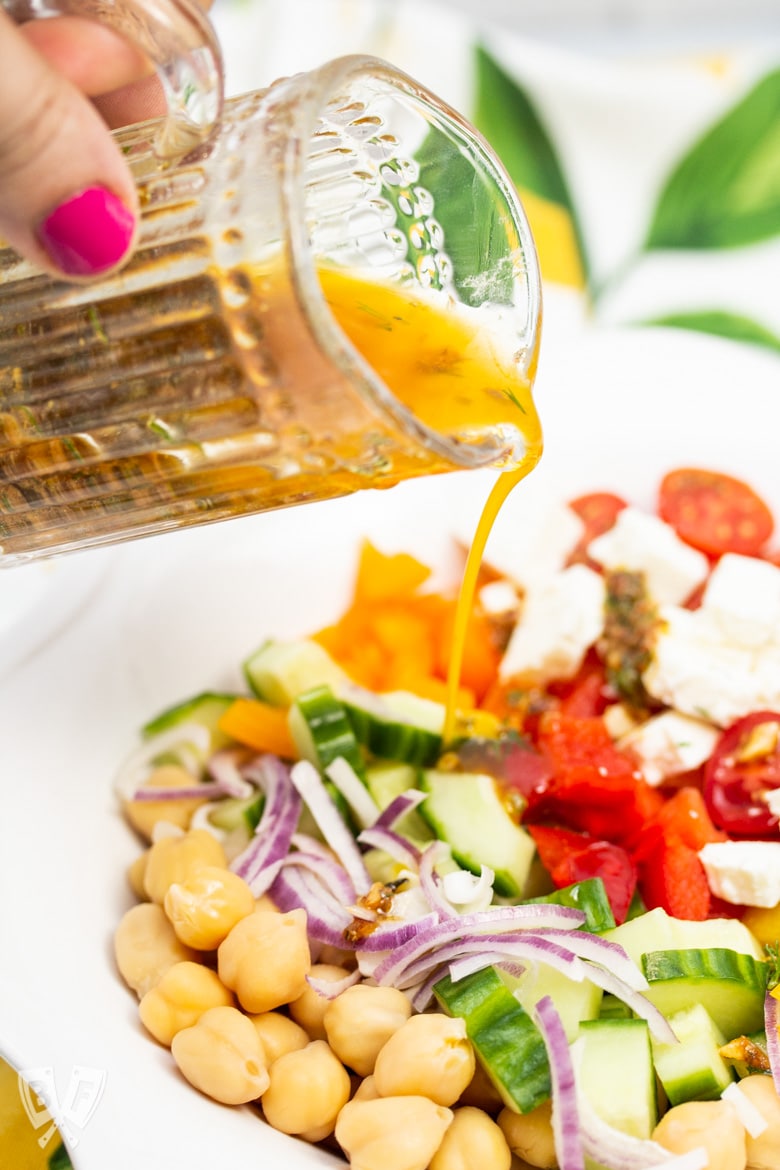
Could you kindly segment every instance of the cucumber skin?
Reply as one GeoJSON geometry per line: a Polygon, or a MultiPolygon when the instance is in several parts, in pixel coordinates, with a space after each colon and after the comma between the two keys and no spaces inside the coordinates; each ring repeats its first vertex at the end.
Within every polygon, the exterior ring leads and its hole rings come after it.
{"type": "Polygon", "coordinates": [[[362,709],[353,702],[345,701],[344,706],[356,738],[374,757],[420,766],[429,766],[435,763],[440,756],[442,744],[441,736],[424,728],[415,727],[389,715],[386,719],[362,709]]]}
{"type": "Polygon", "coordinates": [[[218,731],[218,721],[238,696],[232,693],[205,691],[165,709],[141,727],[141,733],[144,738],[150,738],[177,725],[189,722],[199,723],[212,732],[212,738],[222,737],[225,743],[229,742],[229,737],[218,731]]]}
{"type": "Polygon", "coordinates": [[[554,891],[549,894],[525,900],[525,904],[551,904],[580,909],[585,915],[585,921],[579,929],[592,933],[597,933],[614,928],[616,924],[602,879],[595,876],[554,891]]]}
{"type": "Polygon", "coordinates": [[[700,1002],[706,1007],[716,1026],[727,1040],[758,1031],[763,1023],[768,964],[760,962],[748,955],[725,948],[714,947],[706,949],[652,951],[642,955],[642,970],[650,985],[644,995],[668,1016],[700,1002]]]}
{"type": "Polygon", "coordinates": [[[519,1003],[495,968],[489,967],[453,983],[449,976],[443,977],[433,988],[438,1003],[448,1015],[463,1018],[468,1036],[482,1066],[507,1107],[515,1112],[527,1113],[548,1100],[551,1092],[550,1070],[545,1043],[536,1025],[528,1013],[519,1003]]]}
{"type": "Polygon", "coordinates": [[[651,1041],[656,1071],[671,1106],[691,1100],[717,1100],[734,1078],[733,1071],[720,1055],[719,1050],[724,1043],[724,1038],[703,1005],[695,1004],[690,1009],[670,1015],[669,1022],[678,1039],[678,1044],[664,1044],[655,1040],[651,1041]]]}
{"type": "Polygon", "coordinates": [[[290,707],[288,722],[293,740],[302,758],[307,758],[323,772],[336,758],[343,757],[362,779],[364,764],[362,752],[353,732],[343,704],[333,693],[330,687],[323,685],[307,691],[298,696],[290,707]]]}

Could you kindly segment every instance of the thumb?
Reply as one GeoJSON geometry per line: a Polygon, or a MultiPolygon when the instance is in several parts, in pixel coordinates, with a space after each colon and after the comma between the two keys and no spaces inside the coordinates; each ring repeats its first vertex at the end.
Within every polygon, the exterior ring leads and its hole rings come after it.
{"type": "Polygon", "coordinates": [[[45,61],[0,8],[0,235],[24,257],[51,273],[75,279],[91,279],[117,266],[129,253],[134,237],[137,214],[137,199],[134,183],[120,151],[98,113],[83,94],[45,61]]]}

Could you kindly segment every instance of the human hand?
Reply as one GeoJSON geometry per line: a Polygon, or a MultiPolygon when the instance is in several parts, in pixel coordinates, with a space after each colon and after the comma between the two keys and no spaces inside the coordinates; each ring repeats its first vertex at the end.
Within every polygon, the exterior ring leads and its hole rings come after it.
{"type": "Polygon", "coordinates": [[[143,119],[164,112],[159,86],[144,56],[112,31],[89,20],[73,17],[48,18],[17,26],[0,7],[0,236],[24,257],[46,271],[69,279],[88,280],[112,270],[127,257],[134,243],[138,214],[137,194],[130,171],[108,128],[143,119]]]}

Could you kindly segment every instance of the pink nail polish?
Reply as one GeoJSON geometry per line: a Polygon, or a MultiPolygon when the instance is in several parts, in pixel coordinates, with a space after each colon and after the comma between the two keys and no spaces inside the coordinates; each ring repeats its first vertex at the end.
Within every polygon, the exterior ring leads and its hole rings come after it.
{"type": "Polygon", "coordinates": [[[133,213],[112,193],[103,187],[91,187],[77,194],[57,207],[38,227],[38,238],[51,259],[62,272],[69,276],[95,276],[115,266],[127,252],[133,237],[134,225],[133,213]]]}

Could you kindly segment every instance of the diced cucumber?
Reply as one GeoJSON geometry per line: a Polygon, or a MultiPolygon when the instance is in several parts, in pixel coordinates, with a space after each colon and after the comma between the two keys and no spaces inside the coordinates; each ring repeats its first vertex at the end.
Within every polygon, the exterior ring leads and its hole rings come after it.
{"type": "Polygon", "coordinates": [[[535,852],[533,840],[512,818],[498,793],[494,779],[486,774],[436,771],[428,769],[421,774],[420,786],[428,795],[419,810],[438,838],[448,843],[456,860],[463,867],[478,874],[482,865],[488,866],[495,874],[494,889],[498,895],[522,898],[535,852]]]}
{"type": "Polygon", "coordinates": [[[725,948],[763,960],[764,956],[763,948],[749,929],[737,919],[722,918],[699,921],[682,920],[671,917],[661,908],[656,908],[626,922],[606,933],[605,937],[620,944],[639,966],[643,954],[653,951],[697,949],[701,950],[716,947],[725,948]]]}
{"type": "Polygon", "coordinates": [[[582,929],[592,933],[598,933],[615,927],[615,921],[603,881],[600,877],[587,879],[554,891],[546,895],[526,900],[529,904],[548,903],[580,909],[586,916],[582,929]]]}
{"type": "Polygon", "coordinates": [[[611,994],[605,993],[602,998],[599,1014],[599,1018],[604,1019],[628,1019],[633,1017],[632,1009],[622,1000],[616,996],[611,994]]]}
{"type": "Polygon", "coordinates": [[[550,1098],[550,1072],[545,1043],[536,1025],[526,1010],[518,1001],[500,973],[492,966],[454,982],[447,975],[434,986],[434,994],[446,1014],[463,1018],[477,1058],[507,1107],[516,1112],[527,1113],[550,1098]]]}
{"type": "MultiPolygon", "coordinates": [[[[420,771],[412,765],[387,761],[380,761],[368,765],[365,770],[365,782],[369,792],[380,811],[386,809],[396,797],[417,786],[420,771]]],[[[430,842],[434,838],[429,826],[416,810],[411,810],[397,823],[395,830],[414,844],[420,846],[430,842]]]]}
{"type": "Polygon", "coordinates": [[[239,828],[243,828],[253,835],[261,816],[264,803],[264,793],[256,792],[245,798],[228,798],[220,800],[209,813],[209,819],[214,826],[227,832],[231,832],[239,828]]]}
{"type": "Polygon", "coordinates": [[[435,763],[441,752],[444,708],[439,704],[407,692],[390,692],[377,695],[358,687],[347,686],[340,691],[357,739],[376,757],[427,766],[435,763]]]}
{"type": "Polygon", "coordinates": [[[327,685],[318,686],[299,695],[290,706],[288,720],[291,735],[301,758],[308,760],[323,772],[335,758],[342,757],[361,775],[364,765],[363,754],[354,734],[344,706],[327,685]]]}
{"type": "Polygon", "coordinates": [[[249,687],[257,697],[277,706],[289,706],[297,696],[319,685],[327,685],[337,690],[347,679],[346,674],[321,645],[313,640],[303,639],[292,641],[267,640],[243,662],[243,671],[249,687]]]}
{"type": "Polygon", "coordinates": [[[624,1133],[642,1139],[650,1137],[657,1121],[657,1097],[649,1031],[646,1020],[633,1019],[603,1019],[583,1022],[576,1043],[575,1065],[579,1084],[594,1110],[607,1124],[624,1133]]]}
{"type": "MultiPolygon", "coordinates": [[[[230,737],[220,730],[218,722],[235,700],[236,695],[217,692],[202,692],[189,699],[167,708],[143,726],[140,732],[145,740],[153,740],[155,736],[189,724],[196,724],[207,731],[209,736],[209,745],[200,762],[204,766],[210,755],[231,743],[230,737]]],[[[182,762],[175,747],[168,747],[154,762],[161,764],[182,762]]]]}
{"type": "Polygon", "coordinates": [[[567,1038],[571,1043],[577,1036],[582,1020],[594,1020],[600,1017],[600,1008],[604,992],[589,980],[574,981],[561,972],[543,963],[537,963],[518,978],[514,993],[519,1002],[531,1015],[535,1006],[544,996],[549,996],[561,1020],[567,1038]]]}
{"type": "Polygon", "coordinates": [[[699,1003],[703,1005],[726,1039],[758,1030],[763,1022],[767,975],[767,964],[756,960],[751,956],[721,947],[702,949],[651,951],[642,956],[641,965],[650,987],[644,994],[668,1017],[699,1003]]]}
{"type": "Polygon", "coordinates": [[[724,1037],[703,1005],[697,1002],[690,1008],[669,1016],[669,1022],[678,1040],[677,1044],[666,1044],[651,1038],[654,1066],[671,1106],[690,1100],[716,1100],[733,1079],[733,1071],[721,1056],[719,1050],[724,1043],[724,1037]]]}

